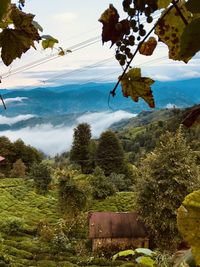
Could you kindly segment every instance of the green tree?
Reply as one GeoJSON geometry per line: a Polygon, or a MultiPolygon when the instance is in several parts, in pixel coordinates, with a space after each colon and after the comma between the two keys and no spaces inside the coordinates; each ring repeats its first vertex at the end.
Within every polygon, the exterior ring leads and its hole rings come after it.
{"type": "Polygon", "coordinates": [[[122,148],[121,144],[118,138],[115,133],[109,130],[104,132],[103,132],[100,137],[99,142],[97,149],[96,163],[104,172],[106,176],[110,175],[111,173],[115,173],[120,174],[124,173],[125,164],[124,159],[124,152],[122,148]]]}
{"type": "Polygon", "coordinates": [[[87,206],[87,197],[86,193],[75,181],[71,176],[70,173],[66,173],[68,174],[62,174],[59,178],[59,205],[62,211],[66,211],[71,213],[72,214],[76,215],[87,206]]]}
{"type": "Polygon", "coordinates": [[[13,168],[11,169],[10,176],[11,177],[24,178],[26,175],[26,167],[22,160],[20,159],[19,159],[13,164],[13,168]]]}
{"type": "Polygon", "coordinates": [[[97,167],[96,167],[94,172],[90,180],[90,183],[93,189],[93,197],[96,199],[104,199],[108,196],[109,196],[113,195],[116,191],[116,189],[115,185],[111,182],[109,177],[105,176],[103,171],[101,168],[97,167]]]}
{"type": "Polygon", "coordinates": [[[90,125],[86,123],[80,123],[74,130],[73,142],[72,147],[70,153],[70,160],[73,161],[79,165],[80,165],[82,173],[88,173],[90,168],[90,148],[91,132],[90,125]]]}
{"type": "Polygon", "coordinates": [[[200,182],[198,174],[198,166],[196,165],[195,156],[192,150],[187,145],[180,128],[174,133],[166,132],[160,139],[159,143],[153,152],[147,155],[146,159],[142,162],[141,171],[141,176],[136,185],[136,206],[138,211],[145,223],[149,228],[156,245],[162,249],[172,249],[176,247],[179,237],[176,222],[176,209],[180,206],[186,195],[200,186],[200,182]]]}
{"type": "Polygon", "coordinates": [[[49,165],[43,162],[42,162],[38,164],[33,164],[33,165],[29,174],[29,177],[34,180],[35,186],[39,194],[44,194],[48,191],[48,187],[51,182],[52,179],[51,174],[51,169],[49,165]]]}

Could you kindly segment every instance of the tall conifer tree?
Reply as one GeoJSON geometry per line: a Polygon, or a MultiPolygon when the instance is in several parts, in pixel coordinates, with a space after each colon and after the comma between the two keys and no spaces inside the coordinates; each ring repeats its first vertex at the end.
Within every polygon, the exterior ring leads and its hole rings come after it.
{"type": "Polygon", "coordinates": [[[101,136],[100,135],[99,144],[97,150],[97,164],[104,172],[106,176],[110,175],[112,173],[124,173],[125,164],[124,161],[124,152],[119,140],[115,133],[110,130],[103,132],[101,136]]]}
{"type": "Polygon", "coordinates": [[[86,123],[80,123],[74,130],[73,142],[72,147],[70,153],[70,159],[79,165],[80,165],[82,173],[87,173],[89,168],[90,162],[90,148],[91,132],[90,125],[86,123]]]}

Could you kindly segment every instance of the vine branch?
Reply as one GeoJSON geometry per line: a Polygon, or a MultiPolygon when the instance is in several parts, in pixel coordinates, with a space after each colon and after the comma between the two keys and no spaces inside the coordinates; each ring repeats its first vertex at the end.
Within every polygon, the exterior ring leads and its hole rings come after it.
{"type": "Polygon", "coordinates": [[[3,106],[5,110],[7,109],[5,103],[1,94],[0,93],[0,98],[2,102],[3,106]]]}
{"type": "Polygon", "coordinates": [[[177,5],[177,4],[179,0],[175,1],[176,0],[173,0],[173,5],[170,6],[167,10],[158,20],[154,25],[150,31],[148,33],[138,45],[133,55],[127,64],[122,74],[119,78],[118,81],[113,89],[113,90],[110,91],[110,95],[112,95],[114,97],[116,94],[116,90],[119,84],[124,76],[126,72],[130,66],[130,65],[138,52],[140,47],[146,40],[154,30],[156,27],[165,16],[174,8],[175,8],[175,4],[176,5],[178,9],[182,15],[184,17],[180,10],[179,9],[177,5]]]}
{"type": "Polygon", "coordinates": [[[172,2],[172,3],[174,7],[177,11],[179,15],[183,21],[185,25],[188,25],[188,21],[186,19],[178,6],[176,1],[174,0],[172,2]]]}

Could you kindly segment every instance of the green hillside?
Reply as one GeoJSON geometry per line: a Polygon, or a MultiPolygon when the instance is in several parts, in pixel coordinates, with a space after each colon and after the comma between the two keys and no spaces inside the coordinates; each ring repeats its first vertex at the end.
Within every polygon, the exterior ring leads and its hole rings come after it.
{"type": "MultiPolygon", "coordinates": [[[[110,261],[102,258],[91,258],[90,253],[81,255],[77,254],[76,247],[80,240],[75,240],[73,245],[69,243],[65,248],[61,248],[55,238],[55,233],[59,234],[59,226],[63,216],[59,210],[58,205],[57,192],[56,188],[51,189],[46,196],[42,196],[35,193],[32,180],[27,180],[26,179],[1,179],[0,184],[0,266],[30,266],[51,267],[63,266],[70,267],[74,266],[121,266],[123,262],[117,262],[113,265],[110,261]],[[57,229],[54,234],[52,239],[52,229],[57,229]]],[[[102,201],[95,201],[90,208],[90,210],[96,210],[125,211],[132,209],[133,197],[133,193],[127,193],[123,192],[102,201]]],[[[89,243],[87,239],[83,242],[89,243]]]]}

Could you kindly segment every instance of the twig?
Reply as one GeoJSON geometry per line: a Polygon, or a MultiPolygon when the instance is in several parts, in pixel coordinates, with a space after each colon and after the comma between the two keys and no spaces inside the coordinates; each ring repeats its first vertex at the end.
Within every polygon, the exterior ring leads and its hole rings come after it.
{"type": "Polygon", "coordinates": [[[188,25],[188,21],[186,19],[178,6],[176,1],[174,0],[172,2],[172,3],[175,8],[177,11],[179,15],[183,21],[185,25],[188,25]]]}
{"type": "MultiPolygon", "coordinates": [[[[134,58],[138,52],[140,47],[146,40],[154,30],[156,27],[165,16],[174,8],[176,7],[173,5],[171,5],[167,10],[155,24],[149,32],[138,45],[133,55],[130,60],[127,64],[122,74],[118,80],[118,81],[113,89],[113,90],[110,91],[110,94],[114,97],[116,94],[116,90],[118,86],[125,74],[134,58]]],[[[177,5],[178,1],[178,0],[176,1],[174,1],[177,5]]]]}
{"type": "Polygon", "coordinates": [[[7,109],[5,103],[1,94],[0,93],[0,98],[2,102],[3,106],[5,110],[7,109]]]}

